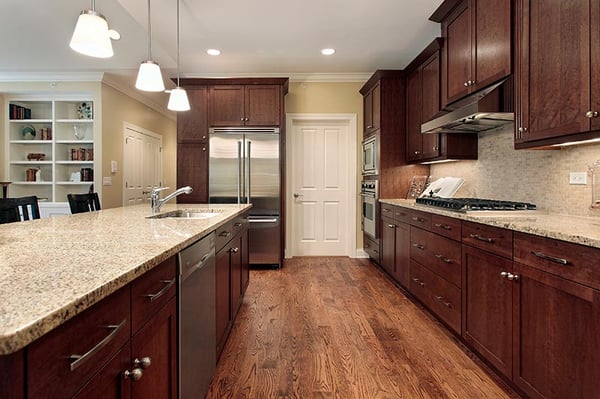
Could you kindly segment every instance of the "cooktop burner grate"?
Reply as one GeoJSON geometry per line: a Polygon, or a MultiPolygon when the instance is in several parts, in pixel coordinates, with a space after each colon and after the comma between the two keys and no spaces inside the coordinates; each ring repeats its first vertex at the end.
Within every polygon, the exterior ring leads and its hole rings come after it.
{"type": "Polygon", "coordinates": [[[449,198],[427,197],[423,197],[421,198],[417,198],[416,202],[419,204],[444,208],[452,210],[465,212],[470,211],[502,211],[525,210],[536,210],[536,205],[531,203],[484,199],[472,198],[449,198]]]}

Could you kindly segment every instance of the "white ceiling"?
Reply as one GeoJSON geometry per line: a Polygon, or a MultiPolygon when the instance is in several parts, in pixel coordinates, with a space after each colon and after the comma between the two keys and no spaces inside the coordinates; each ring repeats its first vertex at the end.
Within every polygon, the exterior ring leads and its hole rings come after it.
{"type": "MultiPolygon", "coordinates": [[[[299,79],[317,75],[340,79],[369,75],[377,69],[402,69],[433,39],[440,34],[439,25],[427,20],[443,0],[181,0],[181,77],[288,76],[299,79]],[[321,55],[320,48],[335,47],[336,54],[329,57],[321,55]],[[207,48],[219,48],[223,53],[217,57],[206,55],[207,48]]],[[[81,10],[90,9],[91,0],[0,0],[0,80],[21,80],[30,76],[63,76],[102,71],[107,79],[132,91],[139,63],[147,58],[147,0],[96,0],[96,9],[106,17],[110,27],[121,33],[121,41],[112,42],[115,54],[111,59],[90,58],[73,52],[68,45],[77,17],[81,10]]],[[[168,80],[176,76],[176,0],[152,0],[152,15],[153,59],[161,65],[167,86],[173,86],[168,80]]],[[[147,96],[153,102],[166,104],[166,94],[147,96]]]]}

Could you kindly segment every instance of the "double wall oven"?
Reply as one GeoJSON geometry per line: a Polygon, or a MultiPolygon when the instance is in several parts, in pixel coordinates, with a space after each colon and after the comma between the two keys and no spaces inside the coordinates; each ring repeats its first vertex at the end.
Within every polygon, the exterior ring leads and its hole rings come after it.
{"type": "Polygon", "coordinates": [[[379,173],[378,166],[378,152],[379,154],[377,134],[376,134],[365,139],[362,144],[362,162],[361,169],[363,177],[360,194],[361,200],[361,218],[363,233],[374,239],[378,238],[378,231],[377,227],[379,191],[378,182],[379,173]]]}

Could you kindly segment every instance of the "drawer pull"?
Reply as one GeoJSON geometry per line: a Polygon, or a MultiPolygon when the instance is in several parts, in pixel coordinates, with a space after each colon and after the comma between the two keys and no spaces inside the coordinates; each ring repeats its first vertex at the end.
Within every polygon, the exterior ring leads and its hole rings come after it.
{"type": "Polygon", "coordinates": [[[436,223],[435,226],[436,227],[446,230],[452,230],[451,226],[438,223],[436,223]]]}
{"type": "Polygon", "coordinates": [[[147,357],[143,357],[140,359],[136,358],[134,361],[134,366],[137,368],[145,369],[149,367],[152,363],[152,362],[151,358],[146,356],[147,357]]]}
{"type": "Polygon", "coordinates": [[[146,294],[145,296],[152,302],[156,300],[160,297],[166,292],[175,284],[176,280],[175,278],[171,280],[161,280],[160,282],[166,285],[161,289],[161,290],[154,294],[146,294]]]}
{"type": "Polygon", "coordinates": [[[412,280],[422,287],[426,286],[425,285],[425,283],[421,281],[419,280],[421,279],[416,278],[412,278],[412,280]]]}
{"type": "Polygon", "coordinates": [[[470,234],[468,235],[472,238],[478,239],[477,240],[489,243],[494,243],[494,240],[491,238],[482,236],[478,234],[470,234]]]}
{"type": "Polygon", "coordinates": [[[417,221],[422,223],[426,222],[426,219],[421,217],[412,217],[412,220],[417,221]]]}
{"type": "Polygon", "coordinates": [[[131,379],[132,381],[136,381],[140,380],[143,376],[143,372],[141,368],[136,368],[131,371],[127,370],[123,372],[123,378],[126,379],[131,379]]]}
{"type": "Polygon", "coordinates": [[[232,233],[228,231],[224,231],[220,233],[219,236],[222,237],[229,237],[231,234],[232,233]]]}
{"type": "Polygon", "coordinates": [[[117,325],[109,325],[104,327],[112,330],[109,334],[83,355],[74,354],[68,358],[75,361],[70,363],[70,370],[74,371],[92,357],[99,351],[115,338],[119,331],[124,327],[126,323],[126,319],[117,325]]]}
{"type": "Polygon", "coordinates": [[[450,259],[445,257],[441,254],[435,254],[435,257],[448,264],[450,264],[454,262],[450,259]]]}
{"type": "Polygon", "coordinates": [[[234,254],[239,252],[239,248],[237,247],[233,248],[230,249],[231,253],[235,253],[234,254]]]}
{"type": "Polygon", "coordinates": [[[425,248],[426,247],[422,245],[417,243],[413,243],[412,246],[421,250],[424,250],[425,248]]]}
{"type": "Polygon", "coordinates": [[[449,308],[453,307],[452,306],[452,303],[448,301],[445,301],[443,296],[435,296],[435,298],[445,306],[449,308]]]}
{"type": "Polygon", "coordinates": [[[397,216],[404,217],[408,214],[401,212],[399,212],[395,214],[397,216]]]}
{"type": "Polygon", "coordinates": [[[381,210],[385,213],[390,212],[390,209],[384,208],[381,210]]]}
{"type": "Polygon", "coordinates": [[[537,257],[563,265],[568,265],[569,262],[566,259],[560,258],[545,254],[541,252],[532,251],[532,255],[533,254],[537,257]]]}
{"type": "Polygon", "coordinates": [[[241,227],[242,225],[242,223],[240,222],[236,222],[235,224],[234,222],[234,227],[241,227]]]}
{"type": "Polygon", "coordinates": [[[392,228],[392,229],[396,227],[394,224],[388,224],[387,226],[388,228],[392,228]]]}
{"type": "Polygon", "coordinates": [[[510,281],[518,281],[519,279],[519,275],[513,274],[509,272],[502,272],[501,271],[500,276],[509,280],[510,281]]]}

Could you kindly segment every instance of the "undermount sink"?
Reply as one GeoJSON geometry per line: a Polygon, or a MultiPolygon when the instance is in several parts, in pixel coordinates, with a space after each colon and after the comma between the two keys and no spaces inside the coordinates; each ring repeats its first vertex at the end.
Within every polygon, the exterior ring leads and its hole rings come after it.
{"type": "Polygon", "coordinates": [[[180,209],[171,211],[164,213],[153,215],[146,217],[151,219],[158,218],[171,218],[194,219],[206,219],[214,217],[222,213],[218,210],[214,209],[180,209]]]}

